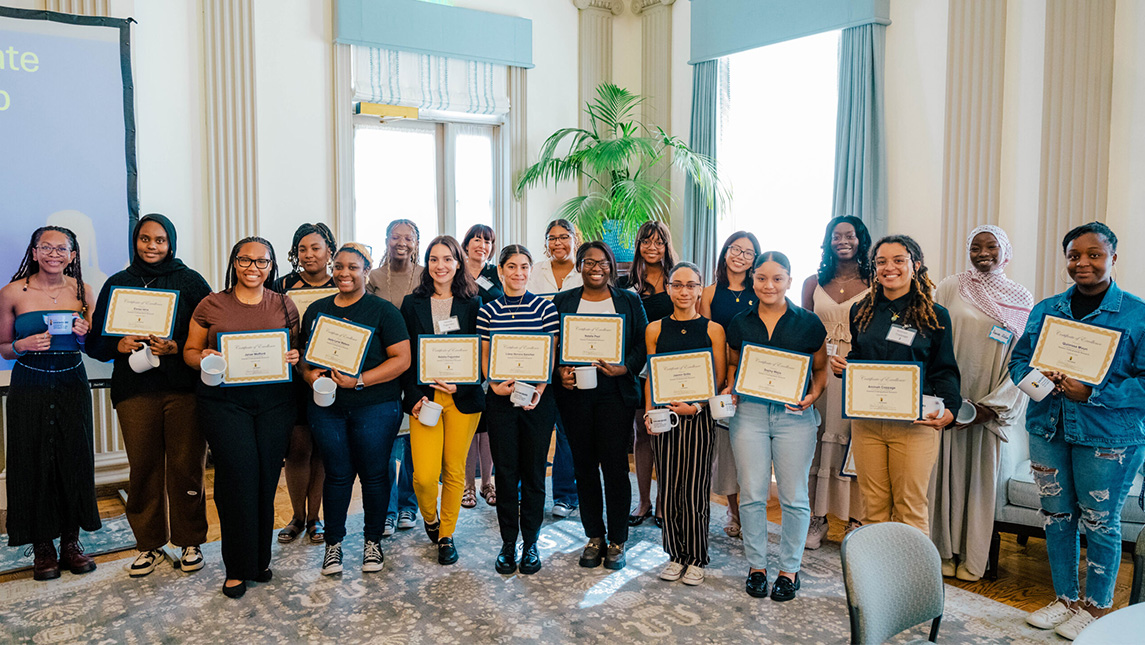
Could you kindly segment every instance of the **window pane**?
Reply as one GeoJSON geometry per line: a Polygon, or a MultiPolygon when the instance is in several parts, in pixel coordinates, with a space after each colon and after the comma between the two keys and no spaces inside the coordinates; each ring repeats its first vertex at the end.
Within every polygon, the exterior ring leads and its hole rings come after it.
{"type": "Polygon", "coordinates": [[[456,130],[455,149],[455,163],[456,229],[455,236],[460,240],[472,225],[480,223],[492,226],[494,210],[494,184],[493,127],[461,124],[456,130]]]}
{"type": "Polygon", "coordinates": [[[780,250],[790,257],[795,286],[818,268],[824,227],[831,216],[834,166],[837,101],[837,74],[839,31],[834,31],[785,42],[729,56],[727,85],[721,92],[721,127],[718,153],[721,170],[732,185],[733,197],[728,213],[717,225],[718,245],[737,229],[755,232],[765,250],[780,250]]]}
{"type": "Polygon", "coordinates": [[[415,128],[398,126],[366,127],[355,127],[355,241],[370,245],[376,261],[384,255],[387,224],[396,218],[410,219],[418,225],[421,240],[429,240],[438,234],[436,137],[434,127],[415,128]]]}

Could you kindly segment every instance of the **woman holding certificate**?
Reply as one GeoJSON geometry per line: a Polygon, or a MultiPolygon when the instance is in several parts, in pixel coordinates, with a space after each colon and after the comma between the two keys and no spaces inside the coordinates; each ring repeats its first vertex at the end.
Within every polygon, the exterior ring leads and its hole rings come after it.
{"type": "Polygon", "coordinates": [[[863,522],[900,521],[929,534],[928,488],[941,439],[940,432],[954,421],[954,412],[961,406],[960,375],[954,356],[950,318],[945,308],[933,302],[931,284],[920,246],[909,236],[897,235],[881,238],[872,249],[872,261],[875,271],[873,288],[850,309],[851,349],[847,356],[831,356],[831,365],[835,375],[844,377],[844,410],[851,410],[852,424],[851,448],[865,507],[863,522]],[[861,364],[850,366],[860,376],[852,380],[847,361],[869,361],[878,363],[863,373],[861,364]],[[931,396],[931,410],[920,409],[918,394],[931,396]],[[877,383],[863,389],[858,384],[877,383]]]}
{"type": "Polygon", "coordinates": [[[505,292],[503,297],[483,306],[478,313],[477,330],[481,337],[484,372],[490,382],[486,406],[497,487],[505,494],[498,500],[497,512],[503,544],[495,564],[497,573],[508,575],[517,570],[516,538],[522,536],[523,547],[519,570],[525,575],[540,571],[541,561],[536,544],[542,523],[545,500],[545,469],[556,413],[556,406],[548,384],[553,372],[554,341],[559,331],[559,317],[553,304],[527,290],[532,263],[531,253],[522,245],[508,245],[500,253],[499,270],[505,292]]]}
{"type": "Polygon", "coordinates": [[[1119,519],[1133,480],[1145,459],[1145,321],[1145,301],[1119,288],[1111,276],[1117,257],[1117,237],[1103,223],[1093,222],[1072,229],[1062,240],[1068,274],[1074,284],[1064,292],[1040,301],[1034,308],[1022,336],[1013,351],[1009,366],[1010,376],[1031,398],[1026,415],[1032,471],[1039,487],[1048,556],[1057,600],[1026,617],[1030,624],[1073,640],[1095,619],[1111,611],[1115,584],[1121,560],[1122,533],[1119,519]],[[1085,601],[1079,596],[1079,524],[1084,526],[1087,539],[1085,601]],[[1030,378],[1042,375],[1050,379],[1052,394],[1040,394],[1030,378]]]}
{"type": "Polygon", "coordinates": [[[477,314],[481,304],[474,281],[463,265],[461,247],[453,237],[441,236],[431,241],[426,252],[422,282],[403,302],[401,310],[409,337],[415,344],[413,365],[403,376],[403,407],[411,416],[410,438],[414,464],[413,482],[427,535],[438,547],[438,562],[443,565],[454,564],[459,557],[453,540],[463,494],[466,461],[478,421],[485,406],[485,394],[480,385],[479,344],[476,335],[477,314]],[[448,334],[458,335],[458,343],[450,343],[448,334]],[[458,358],[471,357],[463,367],[458,358]],[[440,509],[438,502],[439,480],[441,484],[440,509]]]}
{"type": "Polygon", "coordinates": [[[624,546],[628,537],[628,515],[631,499],[628,460],[629,419],[616,411],[633,408],[639,401],[637,374],[643,369],[645,361],[644,335],[647,324],[643,308],[636,294],[612,287],[615,259],[610,248],[602,242],[594,241],[581,246],[577,253],[577,267],[583,277],[584,286],[557,295],[553,302],[567,325],[562,331],[562,360],[579,364],[560,367],[561,387],[556,392],[556,401],[566,425],[576,473],[576,483],[581,504],[581,519],[588,541],[579,562],[582,567],[604,566],[615,570],[625,567],[624,546]],[[600,482],[604,480],[603,495],[600,482]]]}
{"type": "Polygon", "coordinates": [[[0,290],[0,357],[14,361],[6,408],[7,444],[6,448],[7,526],[9,547],[31,544],[34,554],[33,576],[37,581],[59,578],[61,565],[76,575],[95,570],[96,562],[84,553],[78,539],[79,528],[94,532],[101,527],[95,492],[91,393],[80,353],[90,328],[88,313],[94,304],[90,286],[83,282],[79,247],[73,232],[63,227],[47,226],[35,229],[14,280],[0,290]],[[53,540],[60,537],[58,560],[53,540]]]}
{"type": "MultiPolygon", "coordinates": [[[[475,224],[468,230],[461,246],[465,253],[465,268],[477,284],[479,297],[483,303],[492,302],[504,294],[495,264],[489,261],[495,248],[496,235],[492,228],[483,224],[475,224]]],[[[472,508],[477,505],[476,474],[479,465],[482,479],[481,494],[488,505],[496,506],[496,492],[492,474],[492,457],[489,444],[486,417],[482,415],[471,443],[466,466],[466,486],[462,496],[461,507],[472,508]]]]}
{"type": "Polygon", "coordinates": [[[1004,270],[1013,253],[1007,234],[1000,227],[985,225],[973,229],[966,239],[971,268],[940,281],[934,301],[946,307],[951,317],[954,349],[961,373],[961,392],[966,400],[962,407],[974,413],[961,416],[953,431],[943,433],[935,475],[935,490],[931,503],[931,536],[943,559],[943,574],[967,581],[976,581],[985,573],[994,523],[997,480],[1001,456],[1001,444],[1020,420],[1028,399],[1009,378],[1008,368],[1012,349],[1023,334],[1034,299],[1027,289],[1006,277],[1004,270]]]}
{"type": "MultiPolygon", "coordinates": [[[[297,416],[284,466],[287,487],[292,509],[292,519],[278,534],[278,542],[290,543],[305,530],[312,545],[324,543],[324,529],[319,517],[323,488],[324,473],[321,458],[315,447],[306,415],[307,403],[310,397],[309,389],[304,380],[298,379],[295,389],[297,416]]],[[[294,271],[278,279],[273,287],[276,292],[288,294],[303,314],[308,303],[333,294],[337,289],[329,270],[337,246],[332,232],[325,223],[304,223],[296,229],[288,257],[294,271]]]]}
{"type": "Polygon", "coordinates": [[[302,344],[306,347],[305,360],[299,370],[312,388],[320,378],[331,379],[322,384],[336,386],[334,401],[324,407],[312,399],[307,414],[326,469],[323,499],[326,520],[325,551],[320,572],[326,576],[343,572],[343,538],[355,477],[360,478],[364,516],[364,545],[361,570],[365,573],[382,571],[384,558],[381,546],[390,491],[391,451],[402,421],[400,376],[410,367],[409,336],[399,311],[388,302],[365,291],[371,256],[364,246],[352,243],[343,245],[334,258],[333,274],[340,293],[314,302],[303,317],[302,344]]]}
{"type": "Polygon", "coordinates": [[[201,364],[218,362],[221,356],[226,386],[199,384],[198,426],[210,445],[215,466],[215,496],[222,538],[222,554],[226,573],[223,594],[233,599],[244,595],[247,581],[269,582],[275,494],[296,413],[290,381],[291,366],[298,362],[299,354],[290,341],[297,336],[299,321],[296,307],[288,298],[271,290],[277,271],[273,246],[263,238],[249,237],[239,241],[230,251],[224,291],[208,294],[194,310],[182,357],[188,366],[210,374],[217,368],[201,364]]]}
{"type": "MultiPolygon", "coordinates": [[[[682,580],[687,585],[700,585],[704,579],[703,569],[709,562],[707,549],[710,506],[711,467],[715,441],[713,419],[703,403],[669,401],[665,409],[678,417],[678,426],[651,437],[651,445],[662,492],[663,544],[671,562],[658,574],[663,581],[682,580]]],[[[723,328],[699,314],[697,310],[703,286],[698,267],[684,261],[664,275],[674,308],[671,314],[649,324],[645,335],[646,349],[651,362],[654,354],[694,351],[711,351],[713,390],[705,398],[712,396],[724,380],[726,368],[726,341],[723,328]]],[[[645,427],[652,431],[649,416],[654,413],[655,394],[652,385],[655,374],[645,381],[645,427]]],[[[700,381],[705,375],[693,372],[686,375],[691,382],[700,381]]],[[[649,369],[656,370],[654,362],[649,369]]]]}
{"type": "Polygon", "coordinates": [[[785,296],[792,283],[789,260],[784,254],[770,250],[755,260],[752,284],[759,306],[735,316],[727,327],[728,355],[728,388],[723,392],[739,394],[736,412],[730,423],[730,438],[737,465],[744,546],[750,568],[745,591],[753,597],[767,597],[767,506],[773,465],[783,516],[778,558],[779,572],[770,596],[775,601],[793,600],[800,585],[798,574],[811,515],[808,488],[808,474],[815,449],[819,412],[812,406],[826,387],[828,358],[825,345],[826,329],[816,315],[796,306],[785,296]]]}
{"type": "Polygon", "coordinates": [[[101,360],[115,360],[110,393],[120,424],[130,468],[126,513],[137,541],[138,556],[128,569],[132,577],[146,576],[167,558],[163,547],[169,542],[182,549],[178,568],[186,573],[203,568],[200,546],[206,539],[207,527],[204,474],[207,445],[197,423],[195,387],[199,376],[182,360],[181,349],[185,343],[192,312],[211,291],[203,277],[176,258],[176,229],[164,215],[150,214],[141,218],[135,228],[133,258],[127,269],[111,276],[100,291],[86,348],[91,357],[101,360]],[[144,309],[164,322],[162,328],[124,329],[121,309],[144,309]],[[156,358],[141,371],[132,367],[150,353],[156,358]]]}

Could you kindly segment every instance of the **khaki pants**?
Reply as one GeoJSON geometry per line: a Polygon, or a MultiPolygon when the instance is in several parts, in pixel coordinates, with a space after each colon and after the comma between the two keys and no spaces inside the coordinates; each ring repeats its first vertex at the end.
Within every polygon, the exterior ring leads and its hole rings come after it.
{"type": "Polygon", "coordinates": [[[859,484],[865,503],[864,523],[895,521],[914,526],[929,536],[928,487],[940,444],[941,432],[927,426],[895,421],[859,420],[852,420],[851,445],[859,484]]]}

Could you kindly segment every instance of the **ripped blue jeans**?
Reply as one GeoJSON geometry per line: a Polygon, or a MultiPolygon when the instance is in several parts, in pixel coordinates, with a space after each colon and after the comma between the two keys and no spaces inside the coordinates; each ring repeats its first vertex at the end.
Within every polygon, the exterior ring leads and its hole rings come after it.
{"type": "Polygon", "coordinates": [[[1114,587],[1122,554],[1121,512],[1132,483],[1145,458],[1145,446],[1106,448],[1067,443],[1060,428],[1050,440],[1030,433],[1030,453],[1032,470],[1040,492],[1041,512],[1045,525],[1047,550],[1056,595],[1072,602],[1079,598],[1078,566],[1080,555],[1079,525],[1084,527],[1087,539],[1086,600],[1098,609],[1112,606],[1114,587]]]}

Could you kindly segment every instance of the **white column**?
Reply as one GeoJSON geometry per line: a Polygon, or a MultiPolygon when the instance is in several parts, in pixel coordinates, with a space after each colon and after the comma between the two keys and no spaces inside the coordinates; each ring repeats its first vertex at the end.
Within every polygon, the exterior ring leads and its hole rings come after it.
{"type": "Polygon", "coordinates": [[[331,227],[339,244],[354,240],[354,177],[353,118],[352,107],[353,99],[351,61],[351,45],[334,43],[333,48],[333,134],[335,173],[335,185],[331,227]]]}
{"type": "Polygon", "coordinates": [[[612,79],[613,39],[613,17],[620,14],[623,9],[622,0],[573,0],[574,5],[579,9],[578,29],[579,71],[579,100],[578,109],[581,127],[588,127],[588,116],[583,112],[583,105],[595,97],[597,85],[612,79]]]}
{"type": "Polygon", "coordinates": [[[105,17],[110,15],[110,0],[46,0],[46,9],[50,11],[73,14],[105,17]]]}
{"type": "Polygon", "coordinates": [[[507,146],[502,147],[507,151],[507,170],[501,191],[508,202],[508,220],[505,224],[508,235],[501,244],[516,242],[525,243],[527,239],[527,194],[518,199],[512,197],[512,184],[528,164],[530,157],[527,140],[527,68],[509,66],[508,71],[508,87],[510,106],[508,121],[503,129],[507,134],[507,146]]]}
{"type": "Polygon", "coordinates": [[[670,132],[671,124],[671,83],[672,5],[676,0],[632,0],[631,7],[633,13],[641,18],[642,28],[641,94],[646,97],[643,107],[643,117],[646,123],[657,125],[670,132]]]}

